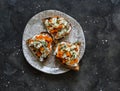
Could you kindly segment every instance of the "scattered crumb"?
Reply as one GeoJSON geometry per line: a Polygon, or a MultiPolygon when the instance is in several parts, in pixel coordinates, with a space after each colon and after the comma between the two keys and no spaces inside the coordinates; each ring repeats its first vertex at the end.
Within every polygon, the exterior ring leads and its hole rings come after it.
{"type": "Polygon", "coordinates": [[[60,91],[59,87],[57,90],[58,91],[60,91]]]}
{"type": "Polygon", "coordinates": [[[42,6],[39,5],[35,8],[40,8],[42,6]]]}
{"type": "Polygon", "coordinates": [[[10,84],[10,81],[8,81],[8,84],[10,84]]]}
{"type": "Polygon", "coordinates": [[[20,54],[18,53],[17,51],[16,55],[20,54]]]}
{"type": "Polygon", "coordinates": [[[103,45],[104,44],[104,40],[102,40],[103,45]]]}
{"type": "Polygon", "coordinates": [[[97,75],[98,73],[99,72],[94,73],[97,75]]]}
{"type": "Polygon", "coordinates": [[[41,85],[43,86],[40,86],[40,88],[45,88],[45,85],[41,85]]]}
{"type": "Polygon", "coordinates": [[[99,0],[96,2],[100,3],[100,1],[99,0]]]}
{"type": "Polygon", "coordinates": [[[104,44],[104,40],[102,40],[103,45],[104,44]]]}
{"type": "Polygon", "coordinates": [[[104,44],[108,42],[108,40],[102,40],[103,45],[104,44]]]}
{"type": "Polygon", "coordinates": [[[8,84],[6,84],[5,87],[8,87],[8,84]]]}
{"type": "Polygon", "coordinates": [[[21,72],[24,73],[24,70],[21,72]]]}
{"type": "Polygon", "coordinates": [[[97,21],[93,21],[94,25],[96,22],[97,21]]]}
{"type": "Polygon", "coordinates": [[[88,23],[86,20],[85,23],[88,23]]]}
{"type": "Polygon", "coordinates": [[[108,40],[105,40],[105,42],[108,42],[108,40]]]}
{"type": "Polygon", "coordinates": [[[63,91],[66,91],[66,88],[63,88],[63,91]]]}

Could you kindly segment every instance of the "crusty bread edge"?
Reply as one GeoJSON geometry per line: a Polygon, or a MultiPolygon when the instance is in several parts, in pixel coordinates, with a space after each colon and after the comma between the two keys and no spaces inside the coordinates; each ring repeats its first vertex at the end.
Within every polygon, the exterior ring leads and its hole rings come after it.
{"type": "MultiPolygon", "coordinates": [[[[39,57],[35,55],[34,51],[33,51],[29,45],[28,40],[29,42],[29,38],[27,41],[26,39],[26,43],[28,47],[32,53],[37,59],[38,61],[39,59],[39,57]]],[[[31,39],[31,38],[30,37],[30,39],[31,39]]]]}
{"type": "Polygon", "coordinates": [[[72,29],[72,27],[70,23],[65,19],[69,24],[70,28],[71,27],[70,31],[60,38],[58,39],[54,37],[54,35],[49,32],[44,22],[45,22],[45,20],[50,18],[52,17],[50,17],[42,19],[42,21],[44,25],[44,26],[48,33],[52,36],[54,43],[55,43],[59,42],[57,41],[67,36],[68,34],[69,36],[69,34],[72,29]]]}
{"type": "MultiPolygon", "coordinates": [[[[29,39],[32,39],[30,38],[26,40],[26,43],[31,52],[36,58],[38,61],[40,57],[36,56],[34,52],[29,45],[29,41],[28,43],[29,39]]],[[[39,34],[48,34],[52,39],[52,36],[47,32],[42,32],[39,34]]],[[[46,58],[43,59],[47,59],[50,55],[52,53],[52,49],[46,58]]],[[[53,45],[53,44],[52,43],[52,45],[53,45]]]]}
{"type": "MultiPolygon", "coordinates": [[[[65,67],[66,68],[68,68],[75,71],[79,71],[80,68],[79,63],[78,61],[77,66],[72,66],[65,64],[62,63],[61,60],[63,60],[57,57],[55,57],[58,62],[59,60],[59,63],[65,67]]],[[[57,44],[54,48],[54,52],[56,50],[57,44]]],[[[63,41],[61,42],[65,42],[69,43],[71,42],[63,41]]],[[[77,58],[80,59],[80,57],[77,58]]],[[[80,44],[79,43],[79,45],[80,45],[80,44]]],[[[55,56],[56,56],[56,55],[55,54],[55,56]]]]}
{"type": "Polygon", "coordinates": [[[75,71],[79,71],[80,67],[78,62],[77,65],[78,66],[72,66],[64,64],[61,62],[61,59],[56,57],[56,61],[57,61],[64,67],[75,71]]]}

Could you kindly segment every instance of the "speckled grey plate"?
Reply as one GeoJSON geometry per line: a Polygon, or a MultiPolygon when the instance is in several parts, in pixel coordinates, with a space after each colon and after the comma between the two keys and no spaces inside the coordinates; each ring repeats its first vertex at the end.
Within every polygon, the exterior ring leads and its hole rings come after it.
{"type": "Polygon", "coordinates": [[[63,67],[58,63],[56,62],[54,57],[52,53],[48,59],[47,57],[47,60],[43,63],[42,63],[37,60],[36,59],[28,48],[26,44],[26,40],[41,32],[46,31],[46,30],[43,25],[42,20],[43,18],[47,18],[48,17],[53,16],[55,15],[64,17],[70,24],[71,22],[72,28],[72,30],[69,35],[62,40],[63,41],[68,41],[74,43],[72,42],[80,41],[81,43],[80,55],[80,59],[81,59],[84,53],[85,49],[85,40],[83,31],[81,27],[77,21],[75,19],[68,15],[62,12],[55,10],[47,10],[43,11],[37,14],[30,19],[25,28],[23,35],[22,46],[24,55],[28,63],[33,67],[40,71],[50,74],[61,74],[66,72],[70,70],[63,67]]]}

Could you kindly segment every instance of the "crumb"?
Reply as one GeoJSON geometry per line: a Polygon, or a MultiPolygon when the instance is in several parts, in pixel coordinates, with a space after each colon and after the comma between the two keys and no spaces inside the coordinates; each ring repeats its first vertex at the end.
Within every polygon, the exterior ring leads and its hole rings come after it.
{"type": "Polygon", "coordinates": [[[24,73],[24,70],[21,72],[24,73]]]}

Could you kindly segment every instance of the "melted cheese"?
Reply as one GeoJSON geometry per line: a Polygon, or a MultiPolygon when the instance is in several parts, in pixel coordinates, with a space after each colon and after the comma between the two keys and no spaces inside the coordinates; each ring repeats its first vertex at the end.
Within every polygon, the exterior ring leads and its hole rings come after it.
{"type": "Polygon", "coordinates": [[[31,40],[33,41],[29,43],[29,46],[33,46],[35,48],[39,51],[41,52],[41,55],[39,60],[42,61],[43,61],[43,58],[46,58],[49,54],[51,50],[52,46],[50,44],[50,48],[48,48],[48,41],[47,41],[43,38],[41,38],[42,36],[45,37],[51,38],[46,34],[42,34],[38,35],[35,35],[31,40]],[[41,47],[42,49],[43,50],[40,49],[41,47]],[[40,35],[40,39],[39,37],[40,35]],[[38,38],[38,39],[37,40],[37,38],[38,38]],[[41,50],[42,51],[40,51],[40,50],[41,50]]]}
{"type": "Polygon", "coordinates": [[[65,19],[61,17],[57,18],[58,17],[51,17],[50,19],[46,19],[45,22],[45,24],[49,33],[52,33],[50,31],[54,30],[52,29],[56,29],[59,31],[55,31],[59,33],[57,33],[58,35],[54,37],[57,39],[59,39],[63,37],[64,35],[65,37],[65,34],[70,32],[71,28],[71,27],[65,19]]]}
{"type": "Polygon", "coordinates": [[[49,26],[49,24],[48,20],[45,20],[45,25],[48,26],[49,26]]]}
{"type": "Polygon", "coordinates": [[[52,18],[51,24],[52,23],[54,24],[57,23],[57,18],[52,18]]]}
{"type": "Polygon", "coordinates": [[[70,62],[73,60],[78,59],[79,55],[79,45],[77,45],[70,43],[64,42],[62,42],[58,44],[54,53],[54,55],[57,55],[59,52],[58,47],[62,48],[59,50],[64,52],[63,53],[63,54],[61,58],[64,59],[68,60],[67,61],[66,64],[68,65],[75,66],[78,64],[76,63],[75,63],[71,65],[70,62]],[[66,52],[69,52],[71,56],[72,57],[68,56],[67,56],[66,52]],[[66,46],[66,47],[65,48],[65,46],[66,46]],[[78,50],[75,50],[76,49],[78,50]]]}

